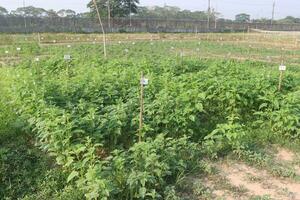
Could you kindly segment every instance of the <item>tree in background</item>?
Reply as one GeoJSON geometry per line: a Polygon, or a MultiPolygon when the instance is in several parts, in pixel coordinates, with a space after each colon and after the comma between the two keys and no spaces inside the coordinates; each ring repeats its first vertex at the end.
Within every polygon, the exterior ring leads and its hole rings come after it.
{"type": "Polygon", "coordinates": [[[8,12],[5,8],[0,6],[0,15],[7,15],[8,13],[8,12]]]}
{"type": "Polygon", "coordinates": [[[288,24],[295,23],[300,23],[300,18],[296,18],[292,16],[287,16],[286,18],[278,20],[278,23],[284,23],[288,24]]]}
{"type": "Polygon", "coordinates": [[[271,24],[271,19],[265,18],[262,18],[258,19],[253,19],[252,22],[256,23],[260,23],[271,24]]]}
{"type": "Polygon", "coordinates": [[[47,11],[45,9],[41,8],[37,8],[32,6],[27,6],[29,7],[22,7],[15,9],[17,10],[11,11],[12,16],[13,15],[19,16],[36,17],[42,17],[47,16],[47,11]]]}
{"type": "MultiPolygon", "coordinates": [[[[130,15],[131,14],[136,14],[138,10],[138,8],[139,0],[96,0],[97,5],[99,9],[100,15],[104,17],[125,17],[130,15]]],[[[96,10],[94,6],[93,1],[89,1],[91,2],[87,5],[90,10],[91,15],[94,16],[96,15],[96,10]]]]}
{"type": "Polygon", "coordinates": [[[59,17],[56,11],[52,9],[51,9],[47,11],[47,17],[52,18],[54,18],[59,17]]]}
{"type": "MultiPolygon", "coordinates": [[[[156,6],[152,7],[139,7],[138,10],[137,15],[136,13],[135,17],[142,18],[156,18],[161,19],[159,18],[167,19],[165,18],[174,19],[186,19],[203,20],[207,20],[207,12],[203,11],[198,11],[182,10],[178,7],[174,6],[165,6],[163,7],[156,6]]],[[[215,20],[213,19],[218,15],[220,14],[216,12],[212,12],[210,15],[211,19],[215,20]]]]}
{"type": "Polygon", "coordinates": [[[66,9],[62,9],[58,11],[57,14],[58,16],[63,17],[72,17],[76,16],[76,12],[70,9],[64,10],[66,9]]]}

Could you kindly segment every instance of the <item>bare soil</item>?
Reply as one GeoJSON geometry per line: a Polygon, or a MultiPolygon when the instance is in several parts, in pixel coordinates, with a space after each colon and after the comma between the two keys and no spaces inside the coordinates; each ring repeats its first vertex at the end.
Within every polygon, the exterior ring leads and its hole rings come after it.
{"type": "MultiPolygon", "coordinates": [[[[265,169],[260,169],[249,165],[243,162],[231,160],[232,159],[226,159],[212,164],[217,169],[217,173],[204,178],[202,181],[207,191],[211,191],[209,197],[201,195],[197,199],[209,199],[232,200],[244,200],[248,199],[259,200],[271,199],[282,200],[300,200],[300,182],[292,178],[283,178],[270,173],[270,171],[265,169]]],[[[273,164],[275,165],[279,163],[294,168],[297,175],[300,175],[300,165],[298,160],[297,154],[285,148],[277,148],[274,159],[277,162],[273,164]]]]}

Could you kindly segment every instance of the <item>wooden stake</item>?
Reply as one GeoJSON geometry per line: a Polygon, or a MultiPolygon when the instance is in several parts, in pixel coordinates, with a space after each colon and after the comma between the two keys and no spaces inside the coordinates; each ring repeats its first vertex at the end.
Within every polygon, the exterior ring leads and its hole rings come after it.
{"type": "Polygon", "coordinates": [[[279,81],[278,90],[279,91],[281,91],[282,85],[283,75],[283,71],[280,71],[279,81]]]}
{"type": "Polygon", "coordinates": [[[41,41],[40,34],[38,31],[38,39],[39,47],[41,45],[41,41]]]}
{"type": "Polygon", "coordinates": [[[143,120],[144,104],[144,86],[143,82],[144,76],[142,71],[141,73],[140,88],[140,110],[139,125],[139,142],[143,141],[142,140],[142,136],[143,120]]]}
{"type": "MultiPolygon", "coordinates": [[[[278,91],[281,91],[282,87],[283,75],[284,71],[282,70],[280,70],[279,83],[278,87],[278,91]]],[[[282,66],[284,61],[283,60],[283,51],[282,49],[281,60],[281,64],[282,66]]]]}
{"type": "Polygon", "coordinates": [[[102,22],[99,11],[96,1],[97,0],[93,0],[93,2],[97,12],[99,22],[102,32],[103,40],[104,54],[104,58],[108,57],[107,56],[106,49],[106,37],[102,22]]]}

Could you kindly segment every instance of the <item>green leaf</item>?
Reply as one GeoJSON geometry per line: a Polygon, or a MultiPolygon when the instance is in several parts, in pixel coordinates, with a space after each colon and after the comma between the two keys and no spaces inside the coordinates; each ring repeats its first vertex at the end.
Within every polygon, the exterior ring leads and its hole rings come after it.
{"type": "Polygon", "coordinates": [[[145,187],[141,187],[139,190],[139,194],[141,198],[145,198],[147,190],[145,187]]]}
{"type": "Polygon", "coordinates": [[[67,180],[68,183],[72,180],[79,175],[77,171],[72,171],[68,177],[67,180]]]}

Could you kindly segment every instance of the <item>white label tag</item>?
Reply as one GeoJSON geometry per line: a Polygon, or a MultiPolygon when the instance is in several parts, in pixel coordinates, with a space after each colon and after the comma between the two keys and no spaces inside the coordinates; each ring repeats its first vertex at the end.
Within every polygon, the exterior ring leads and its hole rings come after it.
{"type": "Polygon", "coordinates": [[[286,66],[282,65],[280,65],[279,68],[280,71],[286,71],[286,66]]]}
{"type": "Polygon", "coordinates": [[[144,85],[144,86],[149,84],[149,79],[145,78],[142,78],[141,80],[141,84],[144,85]]]}
{"type": "Polygon", "coordinates": [[[35,57],[35,61],[38,62],[41,60],[37,57],[36,59],[35,57]]]}
{"type": "Polygon", "coordinates": [[[19,51],[22,49],[18,47],[16,50],[19,51]]]}
{"type": "Polygon", "coordinates": [[[69,55],[64,55],[64,60],[71,60],[71,56],[69,55]]]}
{"type": "Polygon", "coordinates": [[[8,54],[10,52],[6,51],[5,50],[5,54],[8,54]]]}

